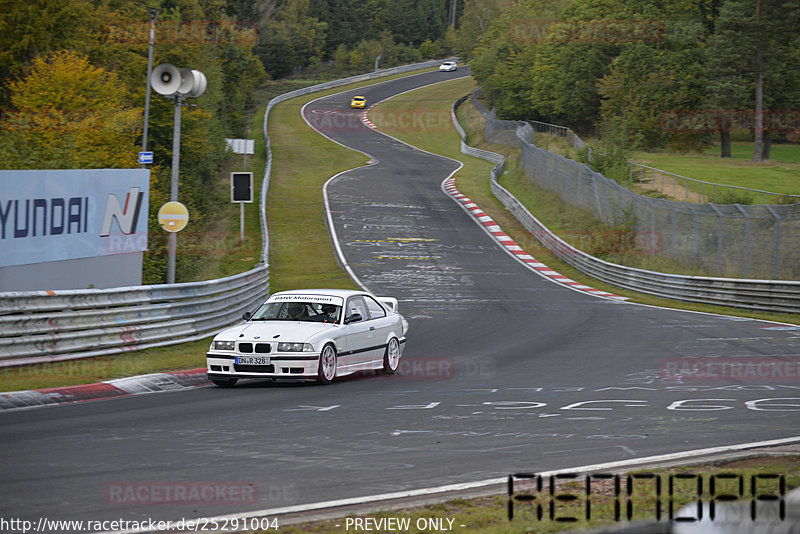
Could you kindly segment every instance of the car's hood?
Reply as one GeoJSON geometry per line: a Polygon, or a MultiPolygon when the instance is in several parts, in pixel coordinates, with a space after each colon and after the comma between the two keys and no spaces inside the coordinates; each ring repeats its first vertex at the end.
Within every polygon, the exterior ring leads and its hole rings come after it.
{"type": "Polygon", "coordinates": [[[328,323],[320,323],[293,321],[249,321],[223,330],[214,338],[218,340],[233,341],[245,340],[250,341],[257,340],[267,342],[277,342],[281,341],[292,342],[304,342],[316,334],[326,330],[342,328],[341,326],[328,323]]]}

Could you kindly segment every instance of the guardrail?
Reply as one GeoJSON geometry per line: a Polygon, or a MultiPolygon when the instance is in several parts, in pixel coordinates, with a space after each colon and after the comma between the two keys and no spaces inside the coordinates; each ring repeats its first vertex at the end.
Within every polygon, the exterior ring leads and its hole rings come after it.
{"type": "MultiPolygon", "coordinates": [[[[451,109],[451,116],[457,130],[461,136],[461,152],[497,163],[490,176],[490,187],[496,198],[549,250],[558,258],[583,273],[615,286],[635,291],[672,299],[756,310],[760,311],[800,313],[800,281],[784,281],[722,278],[680,275],[650,271],[607,262],[577,249],[553,233],[508,191],[499,184],[497,180],[504,170],[505,159],[502,155],[471,147],[466,142],[466,134],[456,118],[456,109],[471,95],[466,95],[455,102],[451,109]]],[[[521,143],[528,141],[533,133],[530,125],[520,122],[515,134],[521,143]]]]}
{"type": "Polygon", "coordinates": [[[360,75],[306,87],[275,97],[268,103],[263,123],[267,157],[260,199],[260,223],[262,234],[262,249],[260,262],[254,269],[230,277],[200,282],[126,287],[96,290],[27,291],[0,293],[0,367],[84,358],[122,353],[202,339],[239,320],[244,312],[251,310],[269,295],[268,232],[265,209],[271,169],[272,157],[267,127],[269,112],[276,104],[295,97],[356,82],[434,67],[440,61],[429,61],[360,75]]]}
{"type": "Polygon", "coordinates": [[[100,290],[47,291],[8,293],[0,294],[0,367],[98,356],[138,350],[200,339],[240,319],[241,315],[264,300],[268,294],[269,276],[267,265],[234,276],[203,282],[129,287],[100,290]]]}

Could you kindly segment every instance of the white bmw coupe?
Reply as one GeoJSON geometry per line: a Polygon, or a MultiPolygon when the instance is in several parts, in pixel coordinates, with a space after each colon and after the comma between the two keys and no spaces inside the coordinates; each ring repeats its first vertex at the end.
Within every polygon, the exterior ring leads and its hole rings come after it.
{"type": "Polygon", "coordinates": [[[318,289],[280,292],[272,295],[253,313],[244,314],[245,322],[226,329],[215,336],[207,354],[208,378],[217,386],[228,387],[235,385],[239,378],[284,379],[315,380],[322,383],[330,383],[334,378],[360,371],[378,370],[391,375],[397,370],[405,341],[406,323],[397,310],[397,300],[389,297],[376,297],[364,291],[318,289]]]}

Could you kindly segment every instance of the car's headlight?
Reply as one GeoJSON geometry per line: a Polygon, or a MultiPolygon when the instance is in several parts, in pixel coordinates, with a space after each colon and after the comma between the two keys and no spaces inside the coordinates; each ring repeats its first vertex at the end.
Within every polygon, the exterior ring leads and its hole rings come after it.
{"type": "Polygon", "coordinates": [[[279,342],[277,350],[280,352],[312,352],[313,348],[311,344],[307,343],[281,342],[279,342]]]}
{"type": "Polygon", "coordinates": [[[214,341],[213,345],[215,350],[222,350],[229,351],[234,350],[235,346],[235,341],[214,341]]]}

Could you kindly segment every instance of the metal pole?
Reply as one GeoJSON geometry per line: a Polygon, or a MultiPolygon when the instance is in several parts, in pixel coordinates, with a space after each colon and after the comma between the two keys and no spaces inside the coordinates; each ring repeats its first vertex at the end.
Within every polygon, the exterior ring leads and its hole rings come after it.
{"type": "Polygon", "coordinates": [[[745,236],[743,256],[742,276],[747,278],[749,269],[750,237],[750,213],[739,204],[735,204],[736,208],[745,216],[745,236]]]}
{"type": "MultiPolygon", "coordinates": [[[[179,164],[180,160],[180,132],[181,118],[182,96],[179,92],[174,95],[175,106],[173,130],[173,143],[172,166],[170,198],[171,201],[178,201],[179,164]]],[[[177,232],[170,232],[168,244],[168,261],[167,284],[175,283],[176,252],[177,240],[177,232]]]]}
{"type": "Polygon", "coordinates": [[[724,216],[722,212],[711,202],[710,207],[715,211],[718,216],[719,220],[718,234],[717,239],[717,266],[718,276],[722,276],[722,256],[723,244],[724,222],[724,216]]]}
{"type": "MultiPolygon", "coordinates": [[[[240,242],[244,242],[244,229],[245,223],[244,214],[245,216],[244,204],[242,201],[240,204],[240,242]]],[[[247,171],[247,150],[246,145],[243,154],[244,170],[247,171]]]]}
{"type": "Polygon", "coordinates": [[[240,241],[244,242],[244,223],[245,225],[244,218],[244,202],[239,202],[240,208],[240,241]]]}
{"type": "MultiPolygon", "coordinates": [[[[149,114],[151,90],[150,79],[152,72],[152,67],[154,47],[155,27],[155,21],[158,13],[158,9],[152,7],[148,9],[150,16],[150,26],[147,71],[146,93],[145,100],[144,120],[142,142],[142,152],[147,151],[149,114]]],[[[146,168],[146,164],[142,163],[142,168],[146,168]]]]}
{"type": "Polygon", "coordinates": [[[772,275],[773,279],[778,279],[778,270],[780,255],[779,257],[781,237],[781,218],[771,206],[765,206],[773,216],[776,222],[775,231],[775,241],[773,257],[773,266],[772,275]]]}

